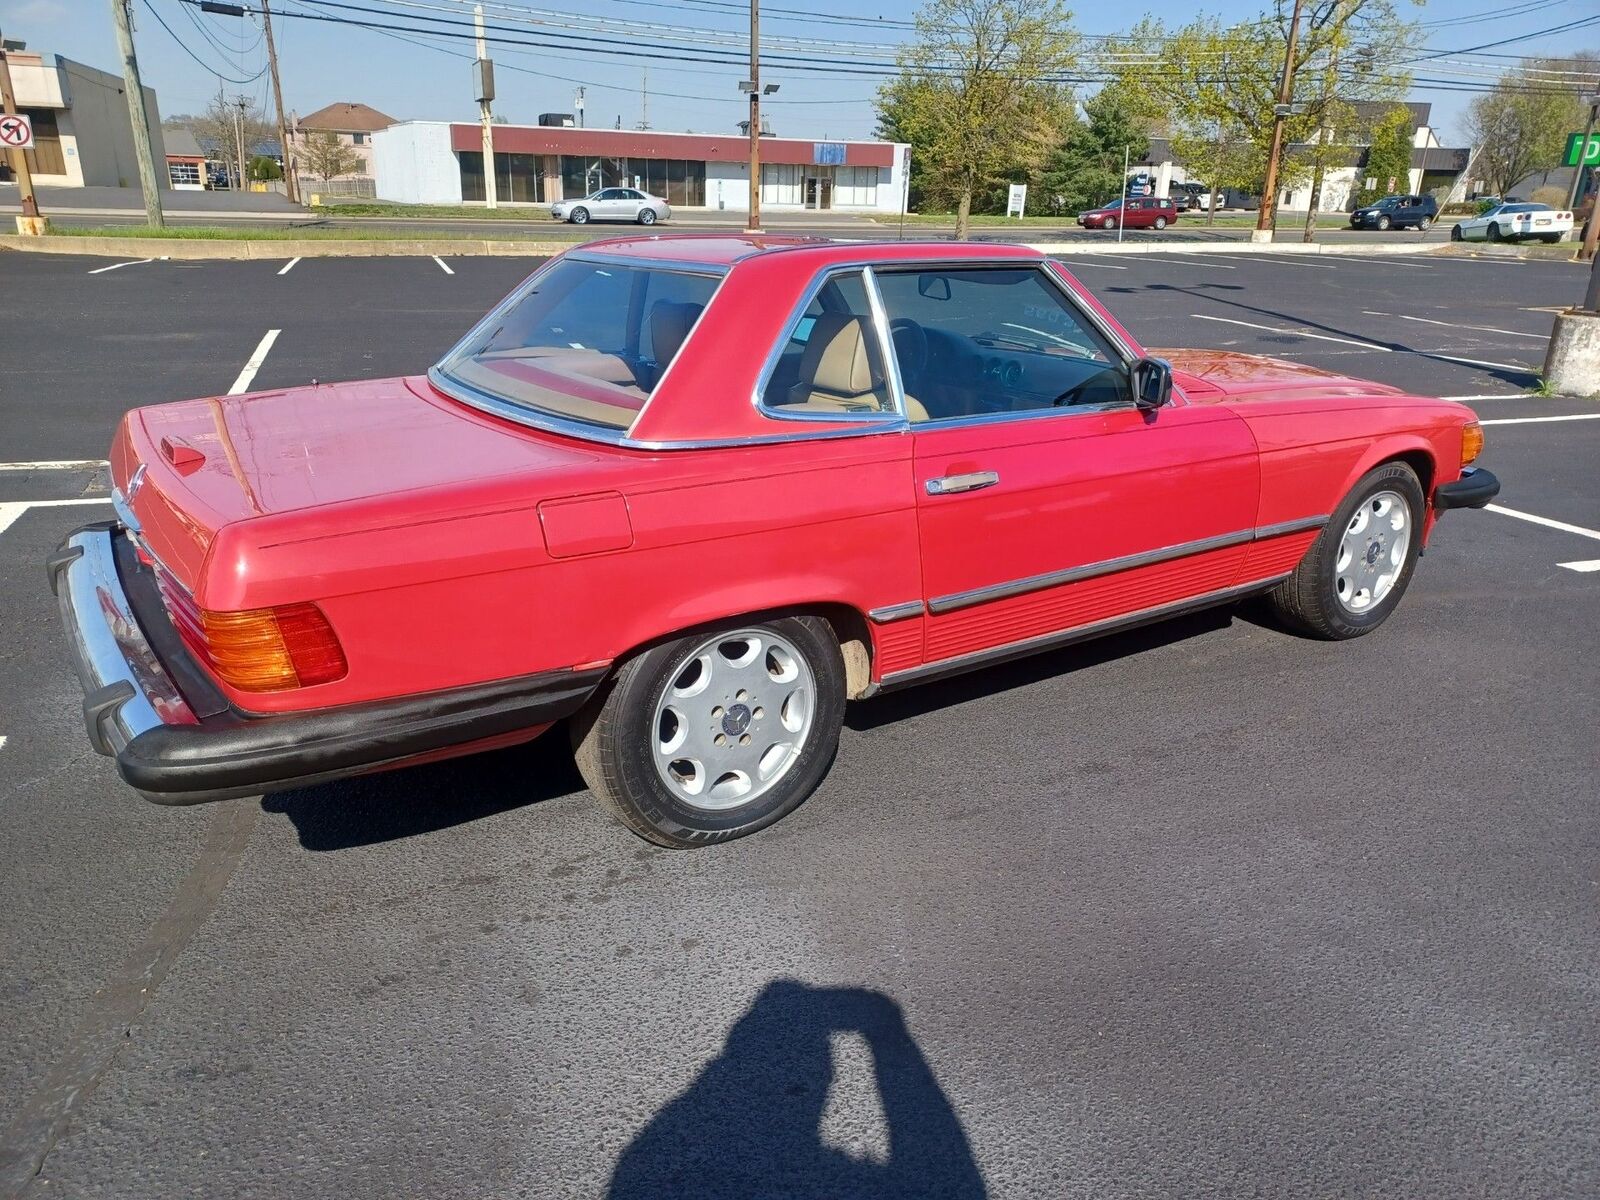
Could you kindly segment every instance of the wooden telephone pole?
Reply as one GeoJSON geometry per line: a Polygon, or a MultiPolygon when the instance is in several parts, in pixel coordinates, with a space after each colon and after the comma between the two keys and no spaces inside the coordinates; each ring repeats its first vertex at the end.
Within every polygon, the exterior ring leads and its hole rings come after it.
{"type": "Polygon", "coordinates": [[[1278,102],[1275,106],[1272,135],[1257,225],[1251,240],[1255,242],[1272,242],[1275,217],[1277,181],[1283,152],[1284,126],[1292,101],[1294,74],[1294,58],[1303,0],[1295,0],[1290,26],[1287,34],[1286,51],[1279,89],[1278,102]]]}
{"type": "MultiPolygon", "coordinates": [[[[26,150],[16,149],[8,151],[8,158],[13,172],[17,180],[22,211],[16,223],[19,234],[36,236],[44,233],[47,222],[38,209],[29,166],[26,159],[26,150]]],[[[0,110],[6,114],[17,115],[17,107],[2,35],[0,35],[0,110]]]]}
{"type": "Polygon", "coordinates": [[[149,134],[148,115],[146,111],[141,80],[134,47],[128,0],[110,0],[123,66],[124,89],[129,110],[131,129],[148,223],[152,228],[164,228],[164,218],[149,134]]]}
{"type": "Polygon", "coordinates": [[[297,174],[287,135],[287,128],[268,0],[261,0],[264,34],[276,111],[277,131],[283,158],[284,178],[286,194],[291,203],[299,203],[297,174]]]}

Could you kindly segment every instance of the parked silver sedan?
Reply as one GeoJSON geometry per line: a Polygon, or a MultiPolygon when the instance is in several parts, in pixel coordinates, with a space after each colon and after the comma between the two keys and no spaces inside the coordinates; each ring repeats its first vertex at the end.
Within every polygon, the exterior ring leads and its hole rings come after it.
{"type": "Polygon", "coordinates": [[[634,188],[612,187],[601,189],[581,199],[560,201],[552,204],[551,211],[553,218],[577,224],[585,224],[592,220],[625,221],[646,225],[671,219],[671,210],[666,201],[634,188]]]}

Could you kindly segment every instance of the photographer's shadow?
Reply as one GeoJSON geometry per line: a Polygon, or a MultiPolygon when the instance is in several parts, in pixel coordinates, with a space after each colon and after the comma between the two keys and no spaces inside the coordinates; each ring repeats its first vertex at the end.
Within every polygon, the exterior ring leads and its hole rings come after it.
{"type": "Polygon", "coordinates": [[[790,1197],[836,1200],[906,1198],[980,1200],[987,1192],[963,1128],[906,1026],[899,1005],[880,993],[858,988],[815,988],[791,979],[770,983],[732,1029],[722,1051],[683,1092],[660,1110],[621,1155],[611,1180],[609,1200],[790,1197]],[[887,1160],[857,1158],[822,1142],[821,1122],[834,1073],[830,1034],[858,1033],[871,1049],[874,1076],[887,1128],[887,1160]]]}

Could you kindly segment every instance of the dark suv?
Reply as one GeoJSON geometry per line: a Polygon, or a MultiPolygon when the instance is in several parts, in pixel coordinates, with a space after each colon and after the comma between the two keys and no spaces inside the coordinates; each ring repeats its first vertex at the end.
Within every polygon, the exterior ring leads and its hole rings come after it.
{"type": "Polygon", "coordinates": [[[1438,213],[1437,201],[1432,194],[1388,195],[1371,205],[1358,208],[1351,213],[1350,222],[1352,228],[1370,228],[1384,230],[1411,227],[1426,231],[1433,223],[1438,213]]]}

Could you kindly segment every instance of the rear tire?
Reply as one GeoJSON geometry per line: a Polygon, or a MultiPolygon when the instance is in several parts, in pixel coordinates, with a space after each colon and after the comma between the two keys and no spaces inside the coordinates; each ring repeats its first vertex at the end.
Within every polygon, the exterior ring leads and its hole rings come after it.
{"type": "Polygon", "coordinates": [[[1546,234],[1540,236],[1542,241],[1547,244],[1558,244],[1561,240],[1561,234],[1546,234]]]}
{"type": "Polygon", "coordinates": [[[1418,223],[1417,227],[1420,232],[1425,232],[1433,225],[1433,219],[1429,217],[1423,217],[1418,223]]]}
{"type": "Polygon", "coordinates": [[[590,215],[587,209],[580,206],[573,209],[569,217],[569,222],[580,225],[587,224],[590,220],[590,215]]]}
{"type": "Polygon", "coordinates": [[[1498,243],[1502,241],[1503,237],[1498,223],[1492,223],[1488,226],[1487,233],[1487,239],[1489,242],[1498,243]]]}
{"type": "Polygon", "coordinates": [[[818,787],[835,757],[845,704],[845,672],[841,651],[829,625],[817,617],[798,617],[748,623],[700,633],[649,649],[625,663],[604,692],[573,720],[572,733],[577,768],[600,802],[637,836],[666,848],[692,848],[732,840],[769,826],[799,806],[818,787]]]}
{"type": "Polygon", "coordinates": [[[637,218],[637,222],[641,225],[646,226],[653,225],[657,219],[655,212],[651,209],[647,207],[640,211],[637,218]]]}
{"type": "Polygon", "coordinates": [[[1155,230],[1164,230],[1167,226],[1167,222],[1165,218],[1159,216],[1155,219],[1154,226],[1155,230]]]}
{"type": "Polygon", "coordinates": [[[1426,513],[1424,493],[1414,469],[1402,462],[1388,462],[1365,474],[1342,502],[1291,576],[1269,594],[1269,603],[1283,622],[1313,636],[1330,640],[1344,640],[1365,635],[1383,623],[1398,604],[1411,579],[1420,550],[1421,527],[1426,513]]]}

